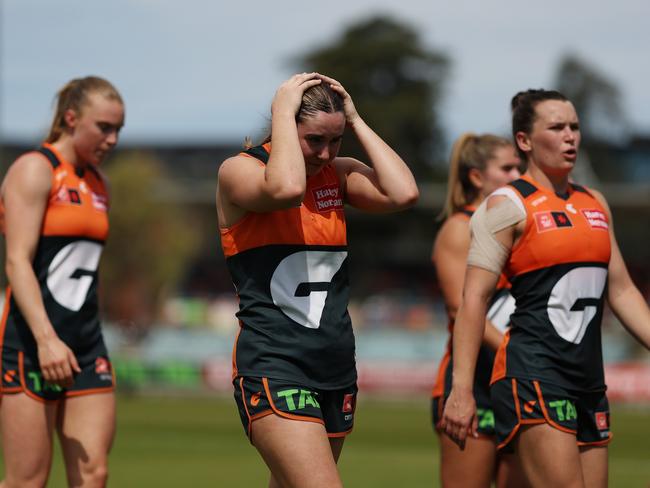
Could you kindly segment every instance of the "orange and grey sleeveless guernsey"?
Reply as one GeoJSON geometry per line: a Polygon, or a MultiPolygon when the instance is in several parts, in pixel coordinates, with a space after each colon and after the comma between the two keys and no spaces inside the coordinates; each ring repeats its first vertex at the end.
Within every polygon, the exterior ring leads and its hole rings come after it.
{"type": "Polygon", "coordinates": [[[534,380],[555,384],[574,391],[600,391],[605,389],[600,328],[610,255],[609,223],[606,211],[596,198],[584,187],[572,183],[566,195],[558,195],[544,188],[527,175],[494,193],[506,195],[526,211],[527,217],[523,234],[513,248],[505,269],[506,274],[512,285],[511,292],[516,300],[516,309],[511,318],[512,327],[498,350],[493,372],[492,383],[504,377],[534,380]]]}
{"type": "MultiPolygon", "coordinates": [[[[353,384],[356,380],[354,336],[347,308],[349,294],[346,227],[342,191],[335,168],[328,164],[318,174],[308,177],[304,200],[299,207],[261,213],[249,212],[237,223],[220,231],[222,247],[239,299],[239,317],[240,328],[233,352],[233,375],[264,377],[294,381],[316,388],[335,389],[353,384]]],[[[271,149],[270,143],[250,149],[240,154],[257,159],[262,165],[267,163],[271,149]]]]}
{"type": "MultiPolygon", "coordinates": [[[[80,170],[62,158],[55,148],[45,143],[38,151],[49,160],[52,166],[52,183],[39,239],[33,261],[33,269],[38,281],[45,309],[57,335],[77,354],[83,354],[89,349],[101,344],[105,354],[99,320],[97,290],[97,268],[104,243],[108,233],[108,196],[103,179],[91,165],[80,170]]],[[[37,352],[34,338],[8,287],[2,326],[2,350],[12,349],[36,357],[37,352]]],[[[4,206],[0,211],[4,217],[4,206]]]]}
{"type": "MultiPolygon", "coordinates": [[[[514,298],[509,294],[510,284],[502,273],[488,307],[487,317],[497,329],[504,333],[508,328],[510,315],[514,310],[514,298]]],[[[451,390],[453,367],[453,353],[452,349],[454,320],[448,315],[448,325],[449,337],[444,355],[440,363],[432,393],[432,397],[447,397],[451,390]]],[[[474,383],[475,397],[479,394],[479,389],[484,390],[485,401],[489,404],[489,386],[495,355],[495,351],[485,344],[481,344],[476,363],[474,383]]],[[[457,213],[469,220],[472,216],[476,207],[466,206],[457,213]]]]}

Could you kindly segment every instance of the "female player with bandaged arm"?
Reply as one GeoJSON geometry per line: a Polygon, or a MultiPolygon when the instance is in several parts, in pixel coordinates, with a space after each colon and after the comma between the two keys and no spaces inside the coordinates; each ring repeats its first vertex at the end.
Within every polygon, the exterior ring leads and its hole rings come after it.
{"type": "Polygon", "coordinates": [[[476,406],[471,392],[475,365],[485,323],[486,305],[502,270],[511,282],[517,308],[511,317],[511,326],[497,353],[491,383],[491,393],[499,448],[516,452],[531,486],[606,487],[608,474],[609,410],[604,379],[600,326],[605,298],[622,324],[644,345],[650,349],[650,311],[645,300],[631,280],[614,236],[610,210],[601,193],[570,182],[570,173],[576,163],[580,140],[579,122],[573,104],[557,91],[531,90],[518,93],[512,100],[513,135],[520,154],[527,162],[529,168],[522,178],[493,193],[476,211],[470,223],[472,234],[462,302],[454,328],[454,373],[451,390],[440,425],[462,448],[468,435],[477,436],[476,406]]]}

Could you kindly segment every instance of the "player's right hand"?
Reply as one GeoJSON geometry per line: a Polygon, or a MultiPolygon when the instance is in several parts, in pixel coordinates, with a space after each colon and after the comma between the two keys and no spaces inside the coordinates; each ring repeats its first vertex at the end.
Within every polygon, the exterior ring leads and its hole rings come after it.
{"type": "Polygon", "coordinates": [[[316,73],[301,73],[293,76],[281,84],[277,90],[273,100],[271,109],[273,115],[292,115],[294,118],[300,108],[304,91],[313,86],[320,84],[321,80],[316,73]]]}
{"type": "Polygon", "coordinates": [[[440,426],[447,435],[464,451],[466,439],[468,434],[477,439],[478,420],[476,416],[476,404],[471,389],[463,389],[453,388],[445,404],[443,415],[440,426]]]}
{"type": "Polygon", "coordinates": [[[81,371],[75,356],[71,349],[62,341],[57,337],[52,337],[46,341],[38,344],[38,357],[43,379],[49,383],[58,385],[65,388],[71,387],[74,382],[74,374],[81,371]]]}

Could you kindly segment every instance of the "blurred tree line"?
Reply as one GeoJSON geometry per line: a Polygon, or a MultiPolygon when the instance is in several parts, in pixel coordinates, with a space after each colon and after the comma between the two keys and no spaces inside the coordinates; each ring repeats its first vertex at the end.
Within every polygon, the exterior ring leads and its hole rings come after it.
{"type": "Polygon", "coordinates": [[[137,151],[122,154],[107,165],[106,172],[111,185],[110,234],[102,259],[100,273],[103,305],[108,318],[125,326],[139,328],[149,325],[157,319],[161,306],[170,293],[176,291],[177,284],[183,277],[189,264],[195,258],[202,235],[195,231],[194,218],[187,207],[177,204],[164,196],[174,185],[174,181],[162,163],[150,154],[137,151]]]}

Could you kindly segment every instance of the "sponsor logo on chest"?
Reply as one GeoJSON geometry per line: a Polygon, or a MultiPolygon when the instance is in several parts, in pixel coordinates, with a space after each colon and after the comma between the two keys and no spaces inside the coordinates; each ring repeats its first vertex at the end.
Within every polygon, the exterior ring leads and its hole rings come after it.
{"type": "Polygon", "coordinates": [[[535,212],[534,217],[538,233],[570,227],[574,227],[566,213],[562,211],[545,211],[541,212],[535,212]]]}
{"type": "Polygon", "coordinates": [[[107,212],[108,200],[106,196],[101,194],[98,194],[89,190],[87,186],[82,183],[78,189],[74,188],[70,188],[64,184],[55,194],[54,201],[58,203],[76,205],[84,205],[81,197],[81,193],[90,194],[93,208],[100,211],[107,212]]]}
{"type": "Polygon", "coordinates": [[[101,211],[107,211],[107,197],[104,195],[98,194],[93,192],[91,193],[92,199],[92,203],[94,208],[101,211]]]}
{"type": "Polygon", "coordinates": [[[57,192],[54,198],[55,202],[60,203],[70,204],[77,205],[81,205],[82,201],[78,190],[74,188],[69,188],[64,185],[57,192]]]}
{"type": "Polygon", "coordinates": [[[319,212],[326,212],[343,209],[343,203],[338,184],[332,184],[313,189],[312,194],[315,202],[316,208],[319,212]]]}
{"type": "Polygon", "coordinates": [[[606,215],[601,210],[597,209],[581,209],[581,212],[585,218],[587,222],[592,229],[604,230],[608,230],[608,223],[606,215]]]}

